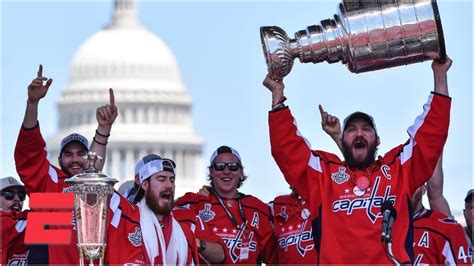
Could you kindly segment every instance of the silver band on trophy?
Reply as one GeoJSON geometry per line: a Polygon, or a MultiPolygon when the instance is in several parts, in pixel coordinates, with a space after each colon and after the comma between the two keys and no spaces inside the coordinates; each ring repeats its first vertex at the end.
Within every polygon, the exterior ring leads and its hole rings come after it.
{"type": "Polygon", "coordinates": [[[435,0],[344,0],[338,6],[337,14],[331,19],[322,20],[320,25],[312,25],[295,33],[295,39],[290,39],[284,30],[276,26],[265,26],[260,28],[260,36],[269,74],[274,79],[280,80],[290,72],[295,58],[299,58],[301,63],[318,63],[324,61],[330,63],[341,62],[346,65],[351,72],[358,73],[377,70],[426,61],[427,60],[439,60],[443,62],[446,57],[446,53],[439,11],[435,0]]]}

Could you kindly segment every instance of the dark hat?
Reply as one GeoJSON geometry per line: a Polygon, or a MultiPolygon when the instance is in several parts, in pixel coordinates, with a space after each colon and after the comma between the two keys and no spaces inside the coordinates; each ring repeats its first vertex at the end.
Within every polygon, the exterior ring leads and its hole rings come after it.
{"type": "Polygon", "coordinates": [[[230,153],[234,155],[239,161],[241,164],[241,158],[239,154],[236,150],[231,147],[227,146],[221,146],[215,150],[211,156],[210,161],[211,166],[213,162],[218,155],[224,153],[230,153]]]}
{"type": "Polygon", "coordinates": [[[62,139],[60,146],[60,153],[61,153],[64,147],[70,143],[76,141],[74,142],[78,142],[83,145],[86,150],[89,150],[89,146],[88,141],[85,137],[77,133],[73,133],[69,135],[62,139]]]}
{"type": "Polygon", "coordinates": [[[465,206],[471,201],[472,197],[472,196],[474,193],[474,189],[470,189],[467,193],[464,202],[465,200],[465,206]]]}
{"type": "Polygon", "coordinates": [[[347,126],[352,120],[357,119],[361,119],[366,121],[370,124],[377,134],[377,130],[373,117],[365,113],[360,111],[356,111],[348,116],[344,119],[343,124],[342,132],[344,132],[347,126]]]}

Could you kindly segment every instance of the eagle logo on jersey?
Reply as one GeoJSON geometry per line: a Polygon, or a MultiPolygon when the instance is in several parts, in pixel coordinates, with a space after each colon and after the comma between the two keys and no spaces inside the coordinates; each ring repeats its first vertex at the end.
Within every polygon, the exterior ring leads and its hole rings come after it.
{"type": "Polygon", "coordinates": [[[131,243],[133,246],[138,247],[142,245],[142,238],[141,229],[137,226],[136,228],[135,226],[135,230],[133,233],[129,233],[128,235],[128,239],[131,243]]]}
{"type": "Polygon", "coordinates": [[[336,183],[340,185],[341,184],[347,181],[350,177],[349,175],[345,173],[346,168],[344,167],[339,167],[339,171],[335,173],[332,174],[331,177],[336,183]]]}
{"type": "Polygon", "coordinates": [[[204,205],[204,209],[199,211],[199,215],[202,219],[203,221],[208,222],[214,218],[215,217],[215,213],[211,210],[211,206],[213,206],[209,203],[207,203],[204,205]]]}

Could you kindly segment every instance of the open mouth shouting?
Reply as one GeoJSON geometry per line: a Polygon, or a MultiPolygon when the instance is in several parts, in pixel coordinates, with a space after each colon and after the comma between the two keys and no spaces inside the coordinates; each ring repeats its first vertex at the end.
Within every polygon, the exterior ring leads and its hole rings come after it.
{"type": "Polygon", "coordinates": [[[160,202],[164,205],[171,205],[173,203],[174,197],[173,192],[170,190],[166,190],[162,192],[159,195],[160,202]]]}
{"type": "Polygon", "coordinates": [[[11,206],[11,210],[20,211],[21,211],[22,207],[21,204],[18,204],[16,203],[11,206]]]}
{"type": "Polygon", "coordinates": [[[352,144],[352,149],[354,158],[359,158],[364,157],[367,155],[368,149],[368,142],[364,138],[360,137],[354,140],[352,144]]]}

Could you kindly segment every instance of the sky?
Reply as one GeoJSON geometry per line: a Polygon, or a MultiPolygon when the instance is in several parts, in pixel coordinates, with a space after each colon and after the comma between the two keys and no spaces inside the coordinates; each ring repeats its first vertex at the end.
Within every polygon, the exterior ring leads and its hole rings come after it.
{"type": "MultiPolygon", "coordinates": [[[[278,195],[288,193],[289,189],[270,152],[267,118],[271,103],[271,94],[261,85],[267,71],[258,33],[260,26],[278,25],[291,36],[297,31],[332,17],[336,12],[338,1],[315,2],[253,1],[216,2],[182,1],[161,2],[144,0],[137,5],[141,22],[164,41],[170,47],[177,59],[183,81],[193,101],[192,115],[196,133],[204,138],[203,158],[206,163],[215,148],[221,145],[230,145],[240,152],[248,179],[241,188],[241,192],[254,195],[267,202],[278,195]]],[[[14,165],[13,150],[23,117],[27,98],[27,85],[35,77],[38,64],[43,64],[45,75],[55,80],[48,94],[40,103],[39,118],[44,136],[51,137],[58,128],[57,101],[68,82],[71,61],[75,52],[85,40],[110,22],[113,8],[113,1],[50,1],[8,1],[2,1],[2,50],[1,165],[2,176],[17,176],[14,165]]],[[[309,141],[314,149],[326,150],[339,154],[337,147],[321,128],[318,104],[322,104],[326,110],[342,119],[354,111],[361,110],[373,115],[381,141],[379,155],[408,140],[407,130],[421,110],[434,86],[430,62],[426,62],[361,74],[353,74],[341,63],[302,64],[296,60],[293,69],[285,79],[287,102],[296,118],[300,131],[309,141]]],[[[441,1],[438,4],[446,41],[447,52],[454,62],[448,74],[450,94],[453,99],[449,134],[444,153],[444,193],[453,211],[463,210],[463,201],[467,191],[473,187],[472,181],[473,119],[472,115],[473,5],[470,1],[441,1]]],[[[202,183],[206,183],[203,170],[202,183]]]]}

